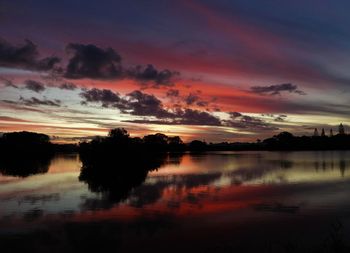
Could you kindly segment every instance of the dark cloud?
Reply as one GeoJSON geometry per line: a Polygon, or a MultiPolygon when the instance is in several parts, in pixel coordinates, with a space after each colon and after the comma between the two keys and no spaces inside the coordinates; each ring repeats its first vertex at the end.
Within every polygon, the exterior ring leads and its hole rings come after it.
{"type": "Polygon", "coordinates": [[[166,96],[170,98],[174,101],[174,100],[179,104],[181,104],[183,101],[187,106],[191,106],[196,105],[200,107],[204,107],[209,105],[209,102],[201,99],[200,95],[201,93],[199,90],[192,92],[185,96],[180,96],[180,94],[179,90],[175,89],[169,89],[166,94],[166,96]]]}
{"type": "Polygon", "coordinates": [[[72,55],[67,66],[64,76],[71,79],[89,78],[94,79],[113,79],[122,77],[123,72],[121,64],[121,59],[120,55],[111,48],[103,49],[91,44],[86,45],[82,44],[74,43],[67,44],[66,51],[72,55]]]}
{"type": "Polygon", "coordinates": [[[44,85],[40,82],[33,80],[26,80],[25,83],[25,88],[32,91],[39,93],[45,90],[46,89],[44,85]]]}
{"type": "Polygon", "coordinates": [[[229,112],[230,117],[233,119],[237,118],[242,116],[242,114],[238,112],[229,112]]]}
{"type": "Polygon", "coordinates": [[[164,118],[171,117],[174,115],[173,114],[164,109],[161,101],[153,95],[146,94],[141,92],[142,91],[135,90],[127,95],[130,99],[128,102],[128,110],[132,110],[130,112],[130,114],[134,115],[143,116],[154,116],[158,118],[164,118]]]}
{"type": "Polygon", "coordinates": [[[158,120],[142,119],[137,119],[135,120],[125,120],[121,122],[125,122],[131,123],[144,124],[151,124],[164,125],[168,125],[177,124],[173,122],[175,121],[162,120],[158,120]]]}
{"type": "Polygon", "coordinates": [[[157,118],[161,118],[172,117],[173,114],[164,109],[161,101],[153,95],[150,95],[137,90],[130,93],[123,97],[122,98],[119,94],[107,89],[99,90],[101,89],[93,88],[95,89],[85,90],[79,95],[84,99],[82,103],[84,104],[89,103],[101,103],[103,107],[111,107],[118,108],[121,112],[139,116],[153,116],[157,118]]]}
{"type": "Polygon", "coordinates": [[[206,112],[202,111],[194,110],[190,109],[186,109],[183,111],[181,111],[177,113],[177,117],[180,117],[180,120],[178,122],[179,124],[196,125],[204,125],[221,126],[222,124],[220,119],[206,112]]]}
{"type": "Polygon", "coordinates": [[[141,82],[144,86],[152,82],[152,87],[158,87],[162,85],[172,86],[173,78],[180,73],[166,69],[162,70],[156,69],[153,65],[149,64],[145,66],[138,65],[127,70],[122,65],[122,57],[112,48],[103,49],[91,44],[86,45],[75,43],[69,43],[66,48],[67,52],[72,55],[66,68],[64,76],[71,79],[91,78],[92,79],[112,79],[123,78],[134,79],[141,82]]]}
{"type": "Polygon", "coordinates": [[[185,97],[185,101],[187,105],[191,105],[193,104],[201,98],[196,94],[192,93],[189,94],[189,95],[185,97]]]}
{"type": "Polygon", "coordinates": [[[124,122],[129,122],[143,124],[160,124],[165,125],[163,124],[170,125],[195,125],[218,126],[222,126],[222,123],[220,119],[206,112],[202,111],[195,110],[189,109],[183,109],[185,110],[180,110],[170,115],[172,116],[167,118],[154,120],[147,119],[137,120],[132,120],[126,121],[124,122]]]}
{"type": "MultiPolygon", "coordinates": [[[[23,87],[22,88],[16,85],[10,80],[3,78],[0,77],[0,80],[3,80],[5,87],[12,87],[18,89],[26,89],[31,90],[35,92],[39,93],[45,90],[46,88],[46,86],[44,84],[38,81],[34,80],[27,80],[24,82],[25,86],[23,87]]],[[[52,87],[56,87],[60,89],[67,90],[74,90],[78,88],[75,84],[68,82],[58,85],[48,84],[47,86],[52,87]]]]}
{"type": "Polygon", "coordinates": [[[33,97],[29,98],[31,99],[26,99],[22,97],[20,98],[20,102],[24,104],[24,105],[31,106],[45,105],[48,106],[60,107],[61,105],[61,101],[59,100],[51,100],[43,99],[43,100],[33,97]]]}
{"type": "Polygon", "coordinates": [[[0,67],[6,67],[17,68],[29,70],[46,71],[52,70],[60,61],[60,58],[56,57],[48,57],[39,59],[39,53],[37,47],[34,43],[29,40],[25,40],[24,44],[20,45],[12,45],[6,41],[0,38],[0,67]]]}
{"type": "Polygon", "coordinates": [[[287,115],[279,115],[275,117],[274,120],[274,121],[279,122],[284,122],[287,117],[287,115]]]}
{"type": "Polygon", "coordinates": [[[230,117],[230,120],[224,120],[224,125],[240,129],[244,129],[265,131],[271,131],[278,130],[279,128],[259,118],[241,114],[242,113],[236,112],[231,112],[229,113],[230,117]]]}
{"type": "Polygon", "coordinates": [[[262,114],[261,115],[261,116],[266,117],[272,118],[275,122],[284,122],[287,117],[288,116],[283,114],[277,115],[276,115],[268,113],[264,113],[262,114]]]}
{"type": "Polygon", "coordinates": [[[101,103],[103,107],[111,107],[118,108],[122,113],[126,113],[131,115],[153,117],[157,119],[151,120],[139,120],[131,121],[129,122],[163,124],[176,124],[199,125],[214,125],[218,126],[222,125],[220,119],[207,112],[189,109],[179,109],[175,111],[169,111],[165,109],[161,101],[153,95],[147,94],[140,91],[136,90],[122,97],[118,94],[110,90],[101,90],[94,88],[95,89],[85,90],[80,94],[83,99],[83,103],[101,103]]]}
{"type": "Polygon", "coordinates": [[[1,77],[0,76],[0,80],[3,81],[4,86],[7,87],[9,87],[16,88],[17,90],[18,86],[14,84],[11,80],[1,77]]]}
{"type": "Polygon", "coordinates": [[[179,97],[180,93],[180,91],[176,89],[170,89],[166,92],[166,96],[169,97],[179,97]]]}
{"type": "Polygon", "coordinates": [[[202,101],[197,101],[196,104],[197,106],[204,107],[209,105],[209,102],[208,101],[204,101],[200,100],[202,101]]]}
{"type": "Polygon", "coordinates": [[[196,110],[188,109],[184,109],[172,114],[171,113],[171,117],[162,119],[153,120],[147,119],[137,120],[133,120],[123,121],[125,122],[129,122],[143,124],[160,124],[165,125],[163,124],[170,125],[195,125],[218,126],[222,126],[222,123],[220,119],[206,112],[196,110]]]}
{"type": "Polygon", "coordinates": [[[58,88],[65,90],[73,90],[77,89],[77,85],[76,85],[72,83],[63,83],[59,85],[58,88]]]}
{"type": "MultiPolygon", "coordinates": [[[[66,51],[70,56],[67,66],[64,68],[57,65],[62,61],[57,57],[53,57],[39,58],[39,53],[36,45],[29,40],[25,40],[25,43],[21,45],[12,45],[4,40],[0,39],[0,67],[4,67],[17,68],[29,70],[44,71],[48,72],[45,78],[52,79],[60,79],[63,77],[70,79],[81,79],[86,78],[104,80],[109,80],[125,78],[137,80],[144,86],[149,86],[157,88],[163,85],[172,87],[175,76],[179,76],[179,72],[174,71],[167,69],[160,70],[156,68],[151,64],[144,66],[138,65],[134,67],[127,68],[122,65],[122,58],[113,48],[101,48],[95,45],[91,44],[69,43],[66,47],[66,51]]],[[[68,89],[73,90],[73,85],[63,85],[61,89],[68,89]]]]}
{"type": "Polygon", "coordinates": [[[128,78],[135,79],[141,82],[142,83],[146,83],[153,82],[153,87],[158,87],[161,85],[172,86],[174,77],[178,76],[180,72],[173,71],[166,69],[162,70],[158,70],[151,64],[146,65],[148,66],[141,66],[139,65],[135,67],[128,70],[126,74],[128,78]]]}
{"type": "Polygon", "coordinates": [[[280,95],[282,91],[283,92],[295,93],[301,95],[306,95],[306,93],[298,89],[298,86],[290,83],[285,83],[283,84],[274,85],[266,86],[254,86],[250,88],[250,91],[257,94],[266,95],[280,95]]]}
{"type": "Polygon", "coordinates": [[[92,88],[94,89],[87,90],[83,90],[80,94],[80,96],[84,99],[82,102],[83,104],[90,103],[101,103],[103,107],[114,107],[121,108],[124,102],[127,102],[121,98],[119,94],[107,89],[102,89],[92,88]]]}

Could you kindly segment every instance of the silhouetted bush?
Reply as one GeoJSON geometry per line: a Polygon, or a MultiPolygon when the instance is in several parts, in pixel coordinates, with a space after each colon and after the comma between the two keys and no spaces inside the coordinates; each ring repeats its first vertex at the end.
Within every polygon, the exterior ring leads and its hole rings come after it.
{"type": "Polygon", "coordinates": [[[6,153],[6,154],[10,153],[19,152],[22,154],[45,153],[45,154],[53,152],[53,146],[50,142],[49,136],[44,134],[22,131],[24,132],[20,132],[4,133],[0,141],[0,149],[1,153],[6,153]]]}
{"type": "Polygon", "coordinates": [[[18,176],[23,177],[40,173],[47,173],[54,151],[53,146],[50,142],[48,135],[30,132],[13,132],[11,133],[4,133],[0,140],[0,173],[4,175],[18,176]]]}

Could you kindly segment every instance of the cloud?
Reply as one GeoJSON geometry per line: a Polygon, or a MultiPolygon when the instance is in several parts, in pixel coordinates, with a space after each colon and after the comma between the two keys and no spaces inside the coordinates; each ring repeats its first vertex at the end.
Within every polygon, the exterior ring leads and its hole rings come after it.
{"type": "Polygon", "coordinates": [[[6,116],[0,116],[0,121],[13,122],[29,122],[29,121],[17,118],[6,116]]]}
{"type": "Polygon", "coordinates": [[[202,107],[208,106],[209,102],[208,101],[204,101],[200,100],[202,101],[198,101],[197,100],[196,105],[202,107]]]}
{"type": "Polygon", "coordinates": [[[94,103],[101,103],[103,107],[114,107],[121,108],[125,108],[122,106],[125,101],[121,98],[119,94],[107,89],[102,89],[92,88],[94,89],[87,90],[83,90],[80,94],[80,96],[84,99],[81,104],[94,103]]]}
{"type": "Polygon", "coordinates": [[[143,116],[154,116],[158,118],[164,118],[171,117],[174,115],[170,112],[169,112],[163,108],[163,105],[161,101],[153,95],[150,95],[137,90],[136,90],[126,95],[130,98],[130,99],[127,104],[128,107],[127,110],[131,110],[130,114],[134,115],[143,116]]]}
{"type": "MultiPolygon", "coordinates": [[[[0,77],[0,80],[2,80],[6,88],[7,87],[12,87],[18,89],[26,89],[39,93],[45,90],[46,88],[46,86],[42,83],[38,81],[34,80],[28,80],[24,81],[24,87],[20,87],[16,85],[10,80],[0,77]]],[[[47,86],[51,87],[55,87],[64,90],[74,90],[78,88],[75,84],[68,82],[58,85],[48,84],[47,86]]]]}
{"type": "Polygon", "coordinates": [[[185,101],[186,105],[196,105],[200,107],[204,107],[209,105],[209,102],[201,99],[200,95],[201,93],[198,89],[197,91],[193,93],[189,93],[186,97],[182,98],[185,101]]]}
{"type": "Polygon", "coordinates": [[[184,98],[186,99],[184,99],[187,105],[191,105],[200,99],[198,95],[193,93],[190,93],[189,95],[184,98]]]}
{"type": "Polygon", "coordinates": [[[144,85],[148,85],[152,81],[152,87],[158,87],[161,85],[172,86],[174,77],[179,75],[179,72],[173,71],[167,69],[161,70],[156,69],[151,63],[145,66],[138,65],[128,69],[122,65],[122,58],[114,49],[110,48],[103,49],[92,44],[87,44],[87,45],[75,43],[67,44],[66,51],[73,56],[70,58],[64,74],[64,77],[71,79],[79,79],[86,78],[106,80],[119,79],[123,78],[132,79],[139,81],[144,85]]]}
{"type": "Polygon", "coordinates": [[[75,43],[71,43],[66,46],[66,51],[73,56],[70,58],[64,74],[65,78],[76,79],[84,78],[99,79],[113,79],[122,77],[123,73],[121,62],[121,56],[111,48],[103,49],[91,44],[87,44],[87,45],[75,43]]]}
{"type": "Polygon", "coordinates": [[[118,108],[123,113],[137,116],[154,117],[155,119],[132,120],[127,122],[162,124],[176,124],[199,125],[213,125],[218,126],[222,125],[221,120],[207,112],[197,110],[193,110],[188,108],[182,109],[178,109],[175,111],[170,111],[165,109],[161,101],[153,95],[144,93],[138,90],[132,92],[123,97],[113,91],[104,89],[102,90],[94,88],[89,90],[84,90],[80,95],[83,99],[82,104],[93,103],[101,103],[103,107],[111,107],[118,108]]]}
{"type": "Polygon", "coordinates": [[[178,122],[179,124],[194,125],[204,125],[221,126],[222,124],[220,119],[212,115],[207,112],[189,109],[184,110],[177,113],[177,117],[180,117],[180,120],[178,122]]]}
{"type": "Polygon", "coordinates": [[[76,85],[72,83],[63,83],[59,85],[58,88],[65,90],[73,90],[77,89],[77,85],[76,85]]]}
{"type": "Polygon", "coordinates": [[[6,41],[0,38],[0,66],[3,67],[19,68],[20,69],[42,71],[47,71],[51,70],[60,62],[60,58],[53,56],[39,59],[39,53],[37,47],[34,43],[29,40],[25,40],[24,44],[20,45],[12,45],[6,41]]]}
{"type": "Polygon", "coordinates": [[[0,103],[0,107],[2,108],[9,109],[17,111],[33,112],[42,113],[47,113],[47,111],[42,110],[35,108],[28,107],[20,103],[20,101],[5,100],[1,100],[0,103]]]}
{"type": "Polygon", "coordinates": [[[238,112],[229,112],[230,117],[233,119],[237,118],[242,116],[242,114],[238,112]]]}
{"type": "Polygon", "coordinates": [[[286,115],[280,114],[282,115],[278,115],[278,116],[274,118],[274,121],[279,122],[284,122],[287,117],[287,115],[286,115]]]}
{"type": "MultiPolygon", "coordinates": [[[[66,51],[69,56],[67,67],[56,66],[62,61],[57,57],[53,57],[39,58],[39,53],[36,45],[29,40],[25,40],[25,43],[21,45],[12,45],[4,40],[0,39],[0,67],[20,68],[20,69],[49,72],[47,78],[59,79],[63,77],[69,79],[85,79],[83,78],[102,80],[129,79],[136,80],[146,87],[150,85],[154,88],[158,88],[163,85],[168,86],[172,86],[175,77],[180,75],[179,72],[166,69],[160,70],[156,68],[151,64],[128,67],[123,66],[121,56],[112,48],[101,48],[95,45],[91,44],[69,43],[66,47],[66,51]]],[[[62,85],[61,88],[64,89],[73,90],[75,86],[69,85],[62,85]]]]}
{"type": "Polygon", "coordinates": [[[272,121],[279,122],[284,122],[287,117],[287,115],[283,114],[276,115],[269,113],[264,113],[260,115],[264,117],[268,117],[272,119],[274,120],[272,121]]]}
{"type": "Polygon", "coordinates": [[[271,131],[278,130],[279,128],[259,118],[241,114],[242,113],[236,112],[230,112],[228,113],[230,116],[230,120],[224,120],[224,125],[240,129],[258,130],[263,131],[271,131]]]}
{"type": "Polygon", "coordinates": [[[39,93],[45,90],[46,89],[44,85],[40,82],[33,80],[26,80],[25,83],[25,88],[32,91],[39,93]]]}
{"type": "Polygon", "coordinates": [[[179,97],[180,93],[181,92],[177,89],[170,89],[166,92],[166,96],[169,97],[179,97]]]}
{"type": "Polygon", "coordinates": [[[18,89],[18,85],[17,87],[11,80],[1,77],[0,76],[0,80],[2,80],[5,87],[10,87],[18,89]]]}
{"type": "Polygon", "coordinates": [[[209,105],[209,102],[202,99],[201,100],[200,94],[202,93],[198,90],[194,92],[192,92],[185,96],[180,96],[180,91],[177,89],[169,89],[166,93],[166,97],[170,98],[172,101],[177,103],[177,105],[181,104],[184,102],[187,106],[191,106],[196,105],[200,107],[204,107],[209,105]]]}
{"type": "Polygon", "coordinates": [[[59,100],[49,100],[45,99],[41,100],[37,98],[33,97],[29,98],[31,99],[26,99],[22,97],[20,97],[20,102],[24,104],[24,105],[31,106],[35,106],[42,105],[49,106],[60,107],[61,105],[61,101],[59,100]]]}
{"type": "Polygon", "coordinates": [[[178,76],[180,72],[173,71],[166,69],[162,70],[158,70],[151,64],[146,65],[148,66],[144,66],[138,65],[128,70],[126,73],[127,78],[129,78],[137,80],[141,82],[142,83],[146,83],[153,82],[152,88],[153,87],[157,88],[162,85],[171,86],[172,86],[174,77],[178,76]]]}
{"type": "Polygon", "coordinates": [[[250,88],[250,91],[257,94],[264,95],[281,95],[281,92],[285,92],[294,93],[301,95],[306,95],[306,93],[298,89],[297,85],[294,85],[290,83],[285,83],[283,84],[274,85],[266,86],[254,86],[250,88]]]}
{"type": "Polygon", "coordinates": [[[153,120],[149,119],[133,120],[123,121],[126,122],[136,123],[143,124],[150,124],[173,125],[195,125],[218,126],[222,126],[222,122],[219,118],[212,115],[207,112],[196,110],[190,109],[185,109],[179,110],[175,113],[171,114],[171,117],[160,119],[153,120]]]}
{"type": "Polygon", "coordinates": [[[140,91],[136,90],[130,93],[123,97],[116,93],[110,90],[93,88],[89,90],[85,90],[79,95],[85,99],[81,102],[84,104],[91,103],[101,103],[103,107],[111,107],[118,108],[121,112],[139,116],[153,116],[159,118],[171,117],[173,114],[164,109],[161,101],[153,95],[147,94],[140,91]]]}

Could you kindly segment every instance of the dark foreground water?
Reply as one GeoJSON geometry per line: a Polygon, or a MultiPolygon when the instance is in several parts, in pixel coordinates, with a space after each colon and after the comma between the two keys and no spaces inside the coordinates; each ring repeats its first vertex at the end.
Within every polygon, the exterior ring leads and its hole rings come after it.
{"type": "Polygon", "coordinates": [[[326,152],[218,152],[199,154],[172,155],[165,157],[161,166],[156,170],[152,171],[136,182],[122,184],[124,189],[85,179],[81,175],[81,164],[76,154],[55,156],[49,163],[40,164],[40,169],[24,174],[13,173],[8,164],[0,166],[0,246],[0,252],[26,251],[31,252],[55,252],[102,251],[112,248],[112,252],[349,252],[348,243],[350,239],[350,151],[328,151],[326,152]]]}

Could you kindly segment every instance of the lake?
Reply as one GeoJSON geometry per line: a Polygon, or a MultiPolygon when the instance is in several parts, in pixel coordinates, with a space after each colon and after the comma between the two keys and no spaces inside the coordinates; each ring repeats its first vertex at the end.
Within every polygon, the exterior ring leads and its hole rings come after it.
{"type": "Polygon", "coordinates": [[[166,156],[157,168],[130,182],[119,178],[117,186],[86,178],[81,171],[82,165],[77,154],[57,155],[37,171],[23,175],[18,175],[0,163],[0,237],[1,247],[11,252],[15,250],[25,250],[41,252],[73,252],[91,250],[101,251],[112,247],[118,252],[209,252],[344,252],[348,249],[347,242],[350,238],[350,151],[342,151],[270,152],[260,151],[250,152],[214,152],[191,154],[174,154],[166,156]]]}

